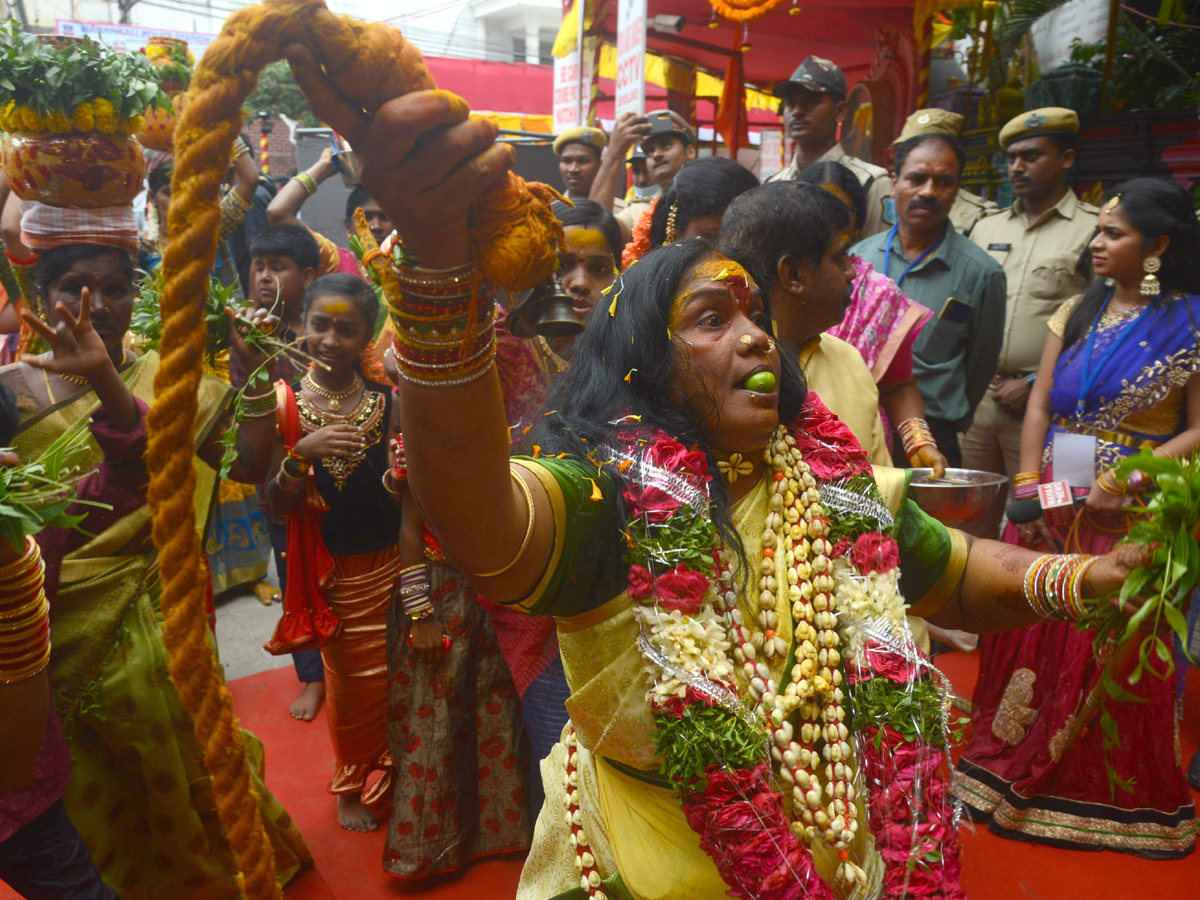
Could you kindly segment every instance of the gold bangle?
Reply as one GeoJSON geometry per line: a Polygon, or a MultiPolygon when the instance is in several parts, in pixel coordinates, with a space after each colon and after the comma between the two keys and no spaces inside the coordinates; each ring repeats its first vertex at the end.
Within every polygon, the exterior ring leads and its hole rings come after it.
{"type": "Polygon", "coordinates": [[[535,506],[531,490],[525,480],[518,475],[515,470],[510,468],[510,475],[519,485],[524,493],[528,508],[528,525],[522,543],[509,563],[500,569],[486,573],[467,573],[474,577],[487,578],[496,577],[506,573],[513,568],[522,557],[527,548],[533,533],[535,517],[535,506]]]}
{"type": "Polygon", "coordinates": [[[318,186],[313,177],[306,172],[300,172],[291,179],[301,184],[309,198],[317,193],[318,186]]]}
{"type": "Polygon", "coordinates": [[[37,675],[47,667],[50,657],[50,648],[48,644],[37,659],[22,669],[11,671],[0,669],[0,684],[12,684],[27,680],[37,675]]]}
{"type": "Polygon", "coordinates": [[[1040,483],[1041,475],[1038,471],[1018,472],[1014,477],[1014,486],[1019,486],[1031,484],[1036,484],[1040,483]]]}
{"type": "Polygon", "coordinates": [[[1125,490],[1115,478],[1112,474],[1110,470],[1105,470],[1097,479],[1097,485],[1105,492],[1111,495],[1118,496],[1124,496],[1125,490]],[[1107,483],[1106,479],[1111,480],[1112,486],[1107,483]]]}
{"type": "Polygon", "coordinates": [[[288,474],[282,465],[276,475],[275,482],[279,489],[289,494],[297,494],[302,492],[308,475],[301,476],[297,478],[288,474]]]}
{"type": "Polygon", "coordinates": [[[403,486],[398,487],[394,487],[390,484],[394,479],[394,475],[391,469],[387,469],[383,474],[382,479],[382,485],[384,489],[391,497],[400,497],[404,492],[403,486]]]}
{"type": "Polygon", "coordinates": [[[36,564],[36,559],[40,557],[40,547],[32,536],[27,536],[25,550],[21,556],[0,568],[0,583],[16,579],[25,576],[36,564]]]}

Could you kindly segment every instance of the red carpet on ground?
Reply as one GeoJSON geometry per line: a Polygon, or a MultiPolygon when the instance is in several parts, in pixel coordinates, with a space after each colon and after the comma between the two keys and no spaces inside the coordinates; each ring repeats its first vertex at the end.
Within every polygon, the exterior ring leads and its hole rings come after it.
{"type": "MultiPolygon", "coordinates": [[[[430,900],[508,900],[514,896],[522,861],[511,856],[482,860],[469,866],[461,873],[433,884],[409,885],[382,872],[383,829],[367,835],[347,833],[337,825],[333,799],[323,788],[334,766],[324,713],[310,724],[291,719],[286,710],[298,687],[291,668],[268,671],[229,684],[242,725],[259,736],[266,746],[267,784],[295,819],[315,855],[316,867],[287,887],[285,900],[374,900],[419,895],[430,900]]],[[[1002,839],[979,827],[967,826],[962,835],[962,884],[970,900],[1121,900],[1143,894],[1159,900],[1183,900],[1200,896],[1200,851],[1181,861],[1150,861],[1122,854],[1067,851],[1002,839]]],[[[1190,669],[1180,741],[1185,761],[1200,745],[1200,670],[1190,669]]],[[[977,675],[977,654],[950,653],[936,659],[961,694],[969,697],[977,675]]],[[[0,900],[16,896],[0,885],[0,900]]],[[[685,898],[689,900],[717,900],[721,898],[685,898]]]]}

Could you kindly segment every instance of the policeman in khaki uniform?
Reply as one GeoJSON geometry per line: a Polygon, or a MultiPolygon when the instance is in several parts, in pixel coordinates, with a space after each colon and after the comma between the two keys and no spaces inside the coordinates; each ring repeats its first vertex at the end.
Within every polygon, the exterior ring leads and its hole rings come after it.
{"type": "Polygon", "coordinates": [[[847,82],[843,71],[831,61],[810,55],[798,67],[789,80],[775,84],[773,94],[781,100],[780,108],[785,139],[796,143],[795,154],[788,166],[769,178],[768,182],[794,180],[803,168],[818,161],[837,162],[849,168],[859,180],[867,193],[867,215],[859,238],[866,238],[887,229],[891,223],[885,218],[885,207],[891,195],[891,184],[887,170],[847,154],[837,139],[838,126],[846,115],[847,82]]]}
{"type": "MultiPolygon", "coordinates": [[[[935,133],[945,134],[956,140],[960,139],[965,120],[962,115],[935,107],[918,110],[908,117],[901,132],[891,146],[896,146],[913,137],[924,134],[935,133]]],[[[950,221],[954,228],[965,236],[969,236],[974,226],[987,212],[998,210],[997,204],[967,190],[960,186],[955,202],[950,212],[950,221]]]]}
{"type": "Polygon", "coordinates": [[[573,201],[588,198],[600,166],[603,152],[607,144],[607,137],[603,129],[596,126],[577,126],[563,131],[553,141],[553,151],[559,158],[559,166],[566,196],[573,201]]]}
{"type": "MultiPolygon", "coordinates": [[[[1082,257],[1097,228],[1098,208],[1080,201],[1068,185],[1068,175],[1075,162],[1079,119],[1074,110],[1052,107],[1025,112],[1008,122],[999,132],[999,143],[1006,152],[1008,175],[1016,199],[1011,207],[985,215],[973,229],[970,238],[1003,266],[1007,277],[1007,309],[998,370],[968,432],[961,441],[965,467],[1016,475],[1019,470],[1021,426],[1030,389],[1049,332],[1047,322],[1063,302],[1086,289],[1091,274],[1082,257]]],[[[980,536],[995,538],[1003,503],[1003,496],[990,516],[982,517],[966,529],[980,536]]]]}

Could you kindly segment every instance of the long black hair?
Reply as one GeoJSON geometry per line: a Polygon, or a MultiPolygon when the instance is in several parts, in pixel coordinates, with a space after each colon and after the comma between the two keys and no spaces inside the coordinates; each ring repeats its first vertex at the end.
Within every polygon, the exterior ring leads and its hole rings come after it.
{"type": "Polygon", "coordinates": [[[675,238],[682,236],[693,219],[722,214],[735,197],[758,185],[758,180],[751,172],[734,160],[721,157],[707,157],[688,162],[680,170],[671,185],[658,201],[651,219],[650,240],[653,249],[662,246],[666,241],[667,223],[671,207],[675,207],[675,238]]]}
{"type": "MultiPolygon", "coordinates": [[[[617,278],[598,315],[593,315],[586,330],[576,341],[571,365],[559,376],[527,441],[540,446],[544,455],[568,454],[583,459],[612,437],[614,421],[626,416],[641,417],[636,429],[644,433],[659,428],[685,445],[698,445],[708,456],[710,471],[717,472],[716,461],[701,432],[699,422],[674,398],[670,382],[680,360],[671,341],[669,325],[671,305],[688,273],[702,260],[720,256],[706,240],[692,237],[652,252],[617,278]],[[615,297],[616,307],[611,316],[607,308],[615,297]]],[[[783,422],[795,421],[806,400],[806,388],[798,363],[789,353],[781,352],[779,417],[783,422]]],[[[730,516],[728,497],[723,479],[715,477],[711,484],[713,518],[719,533],[730,547],[740,548],[730,516]]],[[[715,405],[715,398],[700,398],[715,405]]]]}
{"type": "MultiPolygon", "coordinates": [[[[1149,178],[1137,178],[1117,186],[1105,199],[1120,195],[1117,211],[1141,234],[1143,248],[1147,248],[1159,238],[1165,236],[1170,238],[1170,244],[1161,257],[1161,269],[1157,274],[1164,296],[1175,290],[1187,295],[1200,294],[1200,228],[1189,194],[1173,180],[1149,178]]],[[[1084,339],[1108,299],[1110,289],[1102,278],[1097,278],[1086,290],[1072,312],[1065,327],[1063,339],[1064,349],[1084,339]]]]}

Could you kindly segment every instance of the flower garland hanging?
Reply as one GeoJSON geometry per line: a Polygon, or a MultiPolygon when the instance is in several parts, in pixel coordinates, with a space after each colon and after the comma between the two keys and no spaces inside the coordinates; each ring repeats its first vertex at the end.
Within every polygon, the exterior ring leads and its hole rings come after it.
{"type": "Polygon", "coordinates": [[[723,17],[732,21],[744,24],[758,19],[773,11],[781,5],[784,0],[709,0],[710,4],[717,13],[723,17]]]}
{"type": "Polygon", "coordinates": [[[859,629],[906,635],[893,524],[869,476],[870,464],[850,433],[814,396],[810,398],[803,430],[780,427],[763,455],[773,479],[755,584],[747,607],[737,584],[735,554],[721,543],[709,512],[709,457],[660,432],[631,436],[612,454],[626,507],[630,597],[639,623],[661,775],[676,787],[684,814],[734,898],[831,898],[834,894],[817,871],[811,848],[821,844],[838,859],[833,882],[851,890],[923,879],[923,895],[960,897],[954,829],[943,764],[945,691],[925,675],[919,652],[890,637],[888,647],[866,640],[859,629]],[[782,664],[792,650],[795,661],[781,690],[769,663],[782,664]],[[834,507],[824,507],[819,479],[839,482],[834,507]],[[779,634],[780,610],[791,610],[792,646],[779,634]],[[856,497],[856,515],[834,516],[846,495],[856,497]],[[883,860],[858,836],[868,825],[883,860]],[[903,705],[889,691],[892,684],[916,702],[903,705]],[[866,685],[863,704],[853,703],[857,685],[866,685]]]}

